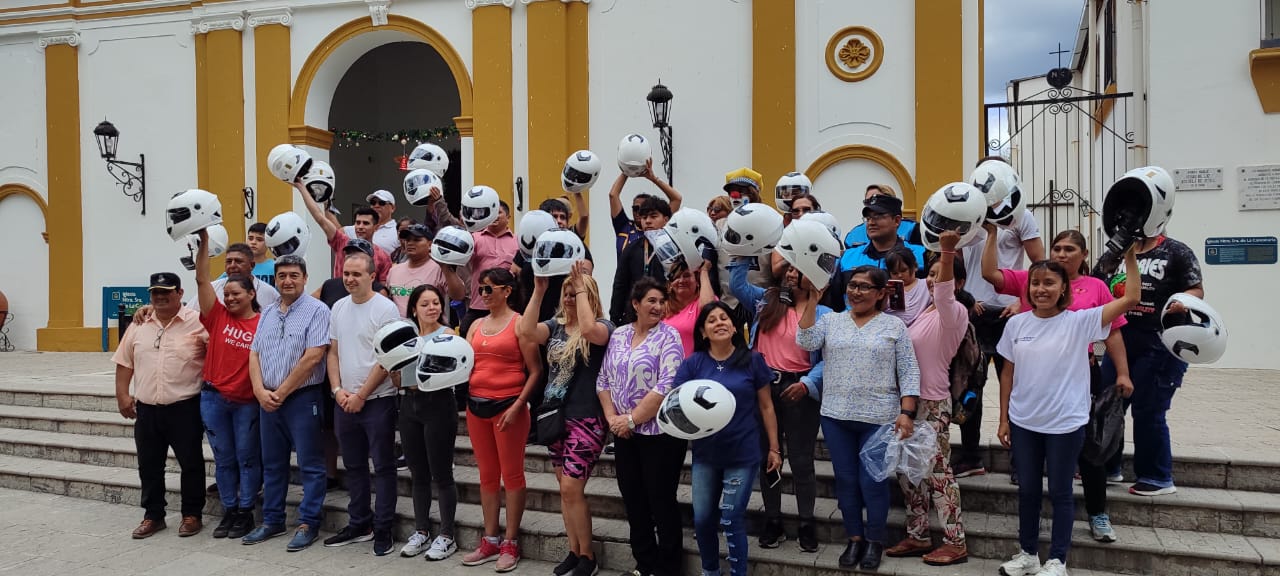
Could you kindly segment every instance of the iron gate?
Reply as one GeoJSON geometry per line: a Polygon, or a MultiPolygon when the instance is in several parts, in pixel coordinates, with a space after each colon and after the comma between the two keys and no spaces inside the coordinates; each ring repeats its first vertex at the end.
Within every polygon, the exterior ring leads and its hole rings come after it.
{"type": "MultiPolygon", "coordinates": [[[[985,105],[986,155],[998,155],[1008,159],[1020,175],[1024,193],[1028,195],[1028,208],[1039,220],[1047,254],[1052,237],[1064,229],[1078,229],[1089,239],[1090,247],[1102,247],[1100,210],[1106,189],[1134,163],[1134,133],[1129,127],[1131,93],[1097,93],[1071,86],[1051,86],[1026,98],[1011,102],[985,105]]],[[[1091,249],[1090,256],[1101,254],[1099,250],[1091,249]]],[[[1048,78],[1057,81],[1052,72],[1048,78]]]]}

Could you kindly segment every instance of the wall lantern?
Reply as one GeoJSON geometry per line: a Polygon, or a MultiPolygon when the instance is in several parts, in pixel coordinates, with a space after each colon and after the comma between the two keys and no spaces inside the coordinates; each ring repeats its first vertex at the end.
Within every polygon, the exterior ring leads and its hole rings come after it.
{"type": "Polygon", "coordinates": [[[669,123],[671,103],[673,96],[672,92],[660,82],[654,86],[648,94],[646,98],[649,104],[653,125],[659,132],[663,167],[666,173],[668,185],[673,183],[672,129],[669,123]]]}
{"type": "Polygon", "coordinates": [[[146,211],[145,194],[145,155],[140,154],[140,160],[136,163],[116,159],[119,137],[119,132],[112,123],[104,119],[93,131],[101,157],[106,161],[108,171],[118,182],[122,191],[125,195],[142,204],[141,214],[145,215],[146,211]]]}

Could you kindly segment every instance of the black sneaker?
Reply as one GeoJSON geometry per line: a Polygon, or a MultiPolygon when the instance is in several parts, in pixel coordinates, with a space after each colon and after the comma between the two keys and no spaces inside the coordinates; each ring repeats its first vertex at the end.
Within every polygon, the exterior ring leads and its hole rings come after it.
{"type": "Polygon", "coordinates": [[[402,471],[408,470],[407,460],[405,456],[401,455],[396,460],[396,464],[397,470],[402,471]]]}
{"type": "MultiPolygon", "coordinates": [[[[221,520],[212,532],[212,538],[224,538],[228,537],[229,530],[238,516],[239,512],[237,508],[229,508],[225,510],[221,520]]],[[[242,534],[236,537],[242,537],[242,534]]]]}
{"type": "Polygon", "coordinates": [[[799,548],[804,552],[812,553],[817,551],[819,546],[818,540],[816,534],[816,526],[811,523],[803,523],[799,526],[798,535],[799,548]]]}
{"type": "Polygon", "coordinates": [[[596,576],[598,573],[598,567],[596,561],[592,558],[580,558],[570,576],[596,576]]]}
{"type": "Polygon", "coordinates": [[[324,547],[338,547],[360,542],[366,542],[374,539],[374,534],[372,529],[361,529],[348,525],[343,528],[336,534],[324,540],[324,547]]]}
{"type": "Polygon", "coordinates": [[[391,553],[394,547],[395,541],[390,531],[378,531],[374,533],[373,540],[374,541],[373,550],[375,556],[384,556],[391,553]]]}
{"type": "Polygon", "coordinates": [[[255,527],[255,522],[253,510],[239,510],[238,514],[231,525],[227,535],[228,538],[241,538],[251,532],[255,527]]]}
{"type": "Polygon", "coordinates": [[[580,561],[580,557],[570,550],[564,560],[553,568],[553,574],[556,576],[564,576],[574,571],[580,561]]]}
{"type": "Polygon", "coordinates": [[[1176,493],[1176,487],[1172,486],[1164,487],[1157,486],[1146,482],[1137,482],[1128,489],[1131,494],[1143,496],[1156,496],[1176,493]]]}
{"type": "Polygon", "coordinates": [[[769,549],[776,548],[783,542],[785,542],[786,538],[781,522],[776,520],[767,520],[762,534],[759,538],[759,545],[763,548],[769,549]]]}
{"type": "Polygon", "coordinates": [[[611,442],[603,448],[603,453],[611,455],[615,453],[616,449],[615,447],[615,443],[611,442]]]}
{"type": "Polygon", "coordinates": [[[327,477],[326,482],[326,491],[330,492],[343,489],[341,481],[336,477],[327,477]]]}
{"type": "Polygon", "coordinates": [[[216,482],[208,485],[206,489],[206,493],[210,495],[215,495],[219,494],[219,490],[216,482]]]}

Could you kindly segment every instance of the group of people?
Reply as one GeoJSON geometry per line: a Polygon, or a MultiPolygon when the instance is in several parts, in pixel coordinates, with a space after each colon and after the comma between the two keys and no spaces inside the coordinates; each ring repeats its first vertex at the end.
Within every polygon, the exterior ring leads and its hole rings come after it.
{"type": "MultiPolygon", "coordinates": [[[[589,253],[565,277],[537,277],[516,243],[505,202],[493,223],[473,234],[474,254],[467,266],[442,265],[430,257],[435,230],[460,222],[437,192],[420,221],[393,219],[395,196],[375,191],[347,230],[297,182],[300,198],[334,250],[334,278],[308,295],[308,262],[294,254],[266,264],[257,255],[263,229],[251,226],[247,243],[228,246],[223,278],[211,279],[207,240],[196,255],[196,294],[184,308],[181,278],[167,271],[151,275],[149,308],[129,327],[113,357],[120,413],[134,419],[144,518],[132,536],[143,539],[165,528],[165,455],[171,447],[181,467],[181,537],[201,532],[205,489],[201,435],[213,448],[218,495],[226,512],[212,535],[254,545],[287,533],[284,505],[293,454],[303,494],[288,550],[300,551],[315,543],[338,452],[345,466],[349,521],[325,546],[372,541],[377,556],[394,552],[397,443],[411,474],[415,529],[400,549],[401,556],[443,560],[458,552],[454,458],[459,412],[463,412],[480,479],[483,535],[460,561],[510,572],[520,563],[520,520],[525,507],[525,448],[531,437],[546,445],[555,468],[569,552],[553,573],[589,576],[598,573],[585,487],[608,445],[614,454],[637,576],[682,574],[684,537],[677,492],[689,442],[664,433],[657,420],[664,397],[687,382],[714,378],[734,396],[735,412],[723,429],[691,443],[694,532],[704,575],[720,574],[720,532],[727,542],[730,574],[748,573],[747,505],[757,481],[766,507],[757,545],[776,549],[793,534],[802,553],[817,552],[815,450],[820,429],[829,449],[847,542],[839,566],[876,570],[883,556],[919,556],[934,566],[967,561],[958,477],[985,473],[977,440],[989,357],[999,371],[999,440],[1010,449],[1019,493],[1019,552],[1000,568],[1004,575],[1064,575],[1073,517],[1072,478],[1079,470],[1095,539],[1116,540],[1106,513],[1106,484],[1119,476],[1120,453],[1105,465],[1079,458],[1093,393],[1114,385],[1134,408],[1136,494],[1157,495],[1174,491],[1165,414],[1186,366],[1160,345],[1158,313],[1174,292],[1202,293],[1198,264],[1188,248],[1165,235],[1140,240],[1123,255],[1124,269],[1089,275],[1085,238],[1072,230],[1053,238],[1048,257],[1030,212],[1008,227],[989,225],[967,245],[955,231],[942,234],[939,250],[925,251],[891,186],[868,186],[859,225],[849,232],[837,274],[817,283],[773,252],[749,258],[718,253],[696,268],[663,269],[645,232],[661,229],[684,199],[650,170],[643,174],[663,195],[635,194],[628,217],[621,196],[631,177],[619,174],[608,195],[618,258],[606,312],[589,253]],[[376,361],[374,338],[380,327],[406,318],[424,338],[464,336],[475,352],[470,384],[424,393],[416,384],[417,363],[389,372],[376,361]],[[934,427],[939,445],[931,473],[919,484],[899,479],[906,506],[907,538],[892,544],[886,525],[892,483],[873,479],[859,455],[874,433],[887,424],[904,438],[918,426],[934,427]],[[1052,545],[1045,564],[1037,558],[1042,475],[1047,475],[1053,511],[1052,545]],[[782,523],[783,461],[788,463],[799,523],[792,531],[782,523]],[[963,408],[963,450],[952,459],[949,428],[963,408]],[[929,509],[936,509],[945,536],[935,547],[929,533],[929,509]],[[1106,341],[1106,359],[1098,360],[1092,344],[1106,341]],[[433,492],[441,522],[431,526],[433,492]],[[980,400],[955,405],[964,392],[980,400]],[[253,515],[261,497],[261,524],[253,515]]],[[[761,202],[761,176],[746,168],[727,174],[724,192],[706,206],[722,235],[728,214],[746,202],[761,202]]],[[[561,227],[586,235],[585,203],[578,195],[541,203],[561,227]]],[[[809,189],[776,190],[786,225],[822,207],[809,189]]]]}

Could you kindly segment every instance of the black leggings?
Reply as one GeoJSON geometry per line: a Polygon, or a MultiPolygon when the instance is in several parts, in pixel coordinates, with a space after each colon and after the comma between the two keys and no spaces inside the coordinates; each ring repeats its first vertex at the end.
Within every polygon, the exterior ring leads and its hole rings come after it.
{"type": "MultiPolygon", "coordinates": [[[[1107,481],[1106,465],[1096,465],[1089,462],[1084,458],[1082,454],[1078,461],[1078,468],[1085,498],[1086,511],[1090,517],[1105,513],[1107,501],[1106,491],[1107,481]]],[[[1091,362],[1091,395],[1097,395],[1106,385],[1114,385],[1114,382],[1103,383],[1100,368],[1096,363],[1091,362]]]]}
{"type": "Polygon", "coordinates": [[[454,521],[458,495],[453,473],[453,462],[458,416],[452,388],[433,392],[422,392],[415,389],[408,390],[400,397],[399,428],[403,450],[412,476],[412,495],[416,530],[429,534],[433,483],[439,501],[441,524],[439,533],[455,538],[457,534],[454,521]]]}

